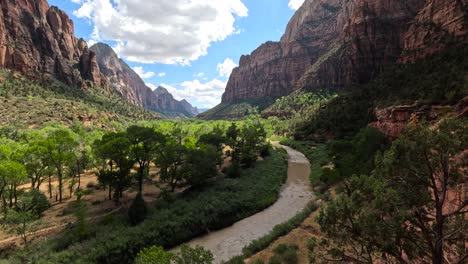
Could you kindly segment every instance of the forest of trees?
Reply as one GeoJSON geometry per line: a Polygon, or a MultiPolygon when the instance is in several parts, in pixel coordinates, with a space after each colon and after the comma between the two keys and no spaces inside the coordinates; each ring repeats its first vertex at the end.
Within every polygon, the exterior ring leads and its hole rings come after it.
{"type": "MultiPolygon", "coordinates": [[[[70,128],[57,124],[51,124],[37,130],[19,130],[12,127],[3,127],[1,131],[0,164],[0,181],[1,221],[8,230],[22,237],[25,245],[28,246],[28,233],[32,230],[32,226],[53,203],[61,203],[73,199],[78,201],[74,207],[76,218],[76,236],[70,243],[86,239],[91,231],[86,225],[86,203],[80,201],[90,190],[82,184],[81,177],[87,172],[96,172],[99,186],[108,192],[108,199],[113,201],[118,207],[126,189],[135,188],[137,193],[133,202],[128,211],[128,223],[132,226],[144,221],[149,212],[142,195],[145,184],[156,184],[162,192],[161,198],[170,201],[176,199],[176,192],[193,193],[202,192],[206,185],[221,173],[221,166],[225,160],[230,160],[230,165],[222,169],[227,177],[234,179],[240,177],[242,172],[254,166],[259,157],[268,157],[271,153],[271,147],[266,141],[266,131],[261,123],[253,121],[231,123],[221,122],[211,125],[197,123],[168,121],[166,122],[144,122],[140,125],[132,125],[118,132],[110,132],[102,129],[88,128],[77,124],[70,128]]],[[[248,210],[255,210],[266,205],[260,204],[248,210]]],[[[277,188],[268,190],[267,195],[272,191],[277,192],[277,188]]],[[[274,175],[280,175],[283,170],[278,170],[274,175]]],[[[268,204],[275,200],[268,198],[268,204]]]]}

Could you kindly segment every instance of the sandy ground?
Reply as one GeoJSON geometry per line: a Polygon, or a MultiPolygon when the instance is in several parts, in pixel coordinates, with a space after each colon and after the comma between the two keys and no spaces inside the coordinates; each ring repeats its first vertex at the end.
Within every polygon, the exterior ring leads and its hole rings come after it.
{"type": "Polygon", "coordinates": [[[199,245],[209,250],[213,253],[216,264],[220,263],[242,253],[242,249],[253,241],[269,233],[275,226],[288,220],[304,209],[310,200],[314,198],[309,182],[310,166],[309,162],[303,154],[290,148],[285,146],[280,146],[288,152],[288,180],[281,190],[280,197],[277,202],[265,210],[252,216],[242,220],[229,227],[206,235],[190,241],[188,244],[192,246],[199,245]]]}
{"type": "MultiPolygon", "coordinates": [[[[70,197],[67,181],[64,185],[63,192],[63,199],[62,203],[55,201],[55,195],[58,191],[58,183],[55,179],[52,183],[53,187],[52,191],[53,197],[49,201],[51,204],[51,208],[45,212],[41,218],[32,224],[28,238],[31,241],[55,235],[61,232],[71,223],[75,222],[76,218],[73,213],[73,209],[68,209],[76,200],[76,196],[70,197]]],[[[88,195],[84,196],[83,200],[86,201],[88,210],[88,221],[98,220],[107,215],[119,212],[121,210],[128,208],[136,195],[136,188],[133,187],[125,191],[120,206],[117,206],[114,201],[108,199],[108,190],[92,188],[92,193],[88,195]]],[[[0,251],[22,245],[22,240],[13,232],[0,228],[0,251]]],[[[151,179],[147,179],[144,186],[143,195],[144,200],[150,205],[156,200],[160,193],[159,189],[151,179]]],[[[85,189],[88,183],[98,184],[97,178],[93,171],[89,171],[81,176],[81,188],[85,189]]],[[[48,183],[45,181],[41,186],[40,190],[49,198],[48,187],[48,183]]],[[[151,168],[151,174],[154,175],[156,168],[151,168]]],[[[26,189],[30,188],[29,184],[21,187],[26,189]]]]}

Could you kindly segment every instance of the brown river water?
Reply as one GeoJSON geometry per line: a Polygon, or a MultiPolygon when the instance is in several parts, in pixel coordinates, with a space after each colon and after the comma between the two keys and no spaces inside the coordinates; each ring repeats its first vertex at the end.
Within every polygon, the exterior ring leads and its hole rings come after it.
{"type": "Polygon", "coordinates": [[[188,244],[192,246],[199,245],[209,250],[214,254],[215,264],[218,264],[242,253],[242,248],[248,245],[253,241],[269,233],[275,226],[288,220],[304,209],[306,206],[314,197],[309,181],[310,169],[310,164],[306,157],[301,153],[291,148],[274,144],[278,147],[284,148],[288,154],[288,177],[287,181],[282,188],[279,199],[272,205],[263,211],[242,220],[226,228],[213,232],[192,240],[188,244]]]}

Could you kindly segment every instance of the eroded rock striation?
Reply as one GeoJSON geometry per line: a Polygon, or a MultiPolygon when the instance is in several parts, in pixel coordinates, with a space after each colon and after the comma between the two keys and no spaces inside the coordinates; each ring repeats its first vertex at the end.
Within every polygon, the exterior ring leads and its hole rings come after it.
{"type": "Polygon", "coordinates": [[[416,122],[425,121],[433,124],[445,117],[449,116],[461,118],[465,118],[468,117],[468,98],[467,96],[454,105],[419,105],[416,103],[412,105],[399,105],[375,108],[374,113],[377,121],[368,125],[377,129],[388,137],[394,139],[400,136],[406,127],[412,122],[416,122]]]}
{"type": "Polygon", "coordinates": [[[376,76],[385,66],[401,62],[410,62],[433,54],[443,49],[452,42],[467,41],[467,0],[373,0],[369,1],[357,0],[306,0],[290,21],[280,42],[267,42],[249,55],[241,57],[239,67],[235,69],[229,79],[223,99],[223,104],[254,98],[283,96],[300,89],[308,90],[321,89],[342,89],[353,85],[367,82],[376,76]]]}
{"type": "Polygon", "coordinates": [[[73,22],[66,13],[54,6],[50,7],[46,0],[1,0],[0,5],[0,67],[15,70],[37,78],[43,74],[53,76],[68,84],[82,86],[86,81],[90,81],[91,85],[106,86],[98,67],[93,53],[89,51],[85,40],[75,38],[73,22]]]}

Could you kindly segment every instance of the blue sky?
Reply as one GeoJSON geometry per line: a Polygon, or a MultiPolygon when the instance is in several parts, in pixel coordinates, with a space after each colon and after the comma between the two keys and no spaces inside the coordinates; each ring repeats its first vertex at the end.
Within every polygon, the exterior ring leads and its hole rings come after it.
{"type": "Polygon", "coordinates": [[[75,24],[75,36],[84,38],[91,44],[98,41],[110,44],[124,60],[140,74],[149,87],[165,86],[178,99],[186,99],[195,106],[202,108],[210,108],[219,103],[231,70],[238,62],[241,55],[250,53],[261,44],[269,40],[278,41],[284,32],[288,22],[303,0],[153,0],[49,0],[49,4],[57,6],[69,14],[75,24]]]}

